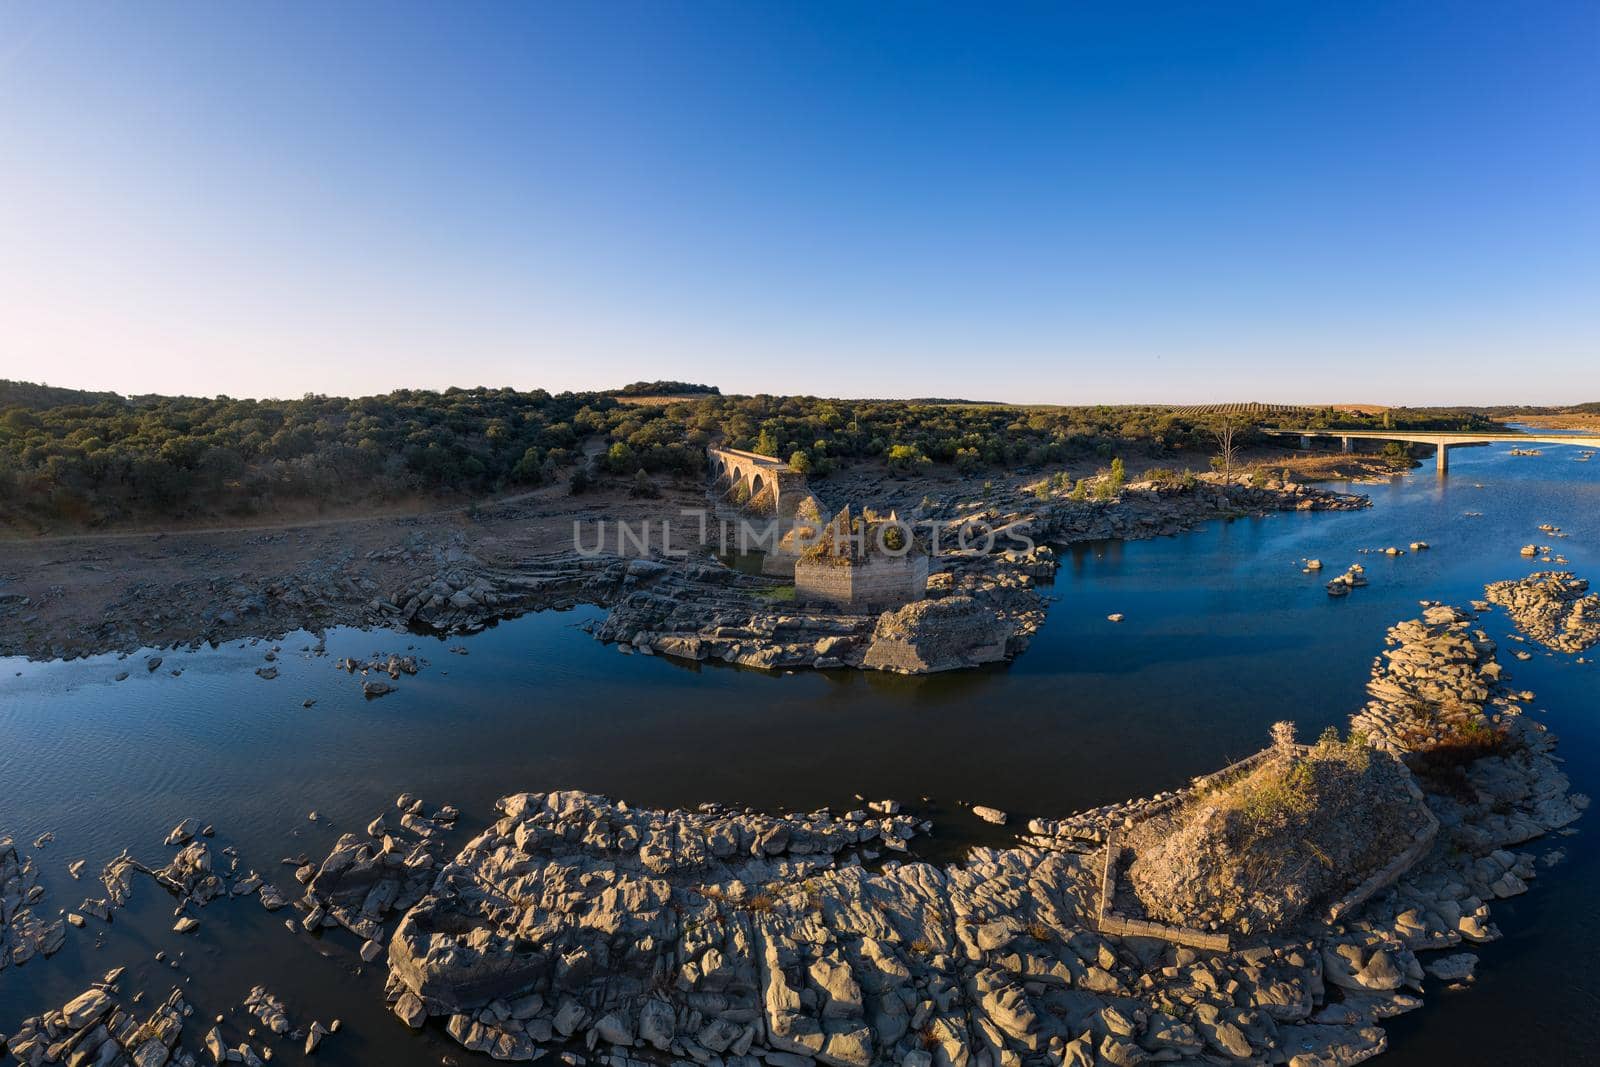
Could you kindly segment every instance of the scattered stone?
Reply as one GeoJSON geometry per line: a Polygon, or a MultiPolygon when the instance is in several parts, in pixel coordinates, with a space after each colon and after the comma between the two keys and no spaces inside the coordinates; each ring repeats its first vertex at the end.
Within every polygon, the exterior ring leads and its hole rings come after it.
{"type": "Polygon", "coordinates": [[[996,825],[1005,825],[1009,818],[1004,811],[992,807],[981,805],[974,805],[971,810],[974,815],[986,822],[996,825]]]}
{"type": "Polygon", "coordinates": [[[1588,592],[1588,582],[1564,571],[1535,572],[1519,581],[1503,581],[1488,585],[1486,593],[1488,600],[1505,608],[1522,631],[1553,650],[1566,653],[1580,653],[1600,642],[1600,594],[1588,592]]]}
{"type": "Polygon", "coordinates": [[[1443,981],[1454,982],[1467,982],[1473,980],[1478,957],[1471,953],[1460,953],[1438,957],[1424,967],[1428,974],[1443,981]]]}

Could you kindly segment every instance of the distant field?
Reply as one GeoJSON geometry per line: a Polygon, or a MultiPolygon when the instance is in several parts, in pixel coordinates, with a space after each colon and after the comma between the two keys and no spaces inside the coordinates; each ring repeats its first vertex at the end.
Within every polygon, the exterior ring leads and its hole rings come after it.
{"type": "Polygon", "coordinates": [[[1530,426],[1548,429],[1600,430],[1600,413],[1586,412],[1570,412],[1559,414],[1513,416],[1509,421],[1530,426]]]}
{"type": "Polygon", "coordinates": [[[699,393],[697,394],[685,394],[650,396],[617,395],[615,399],[621,404],[651,407],[665,406],[675,403],[707,399],[707,394],[699,393]]]}
{"type": "Polygon", "coordinates": [[[1222,404],[1178,406],[1171,409],[1175,412],[1186,415],[1245,415],[1256,417],[1284,414],[1310,414],[1322,409],[1305,406],[1273,404],[1251,402],[1222,404]]]}

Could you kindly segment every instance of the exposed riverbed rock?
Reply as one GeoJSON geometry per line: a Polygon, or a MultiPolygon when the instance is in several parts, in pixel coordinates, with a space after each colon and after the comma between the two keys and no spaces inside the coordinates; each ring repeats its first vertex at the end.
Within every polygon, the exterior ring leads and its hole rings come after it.
{"type": "Polygon", "coordinates": [[[969,596],[953,596],[910,604],[879,616],[861,663],[866,668],[909,674],[921,674],[970,667],[1006,659],[1012,628],[969,596]]]}
{"type": "Polygon", "coordinates": [[[129,1005],[124,1006],[116,995],[116,984],[110,975],[55,1011],[24,1020],[9,1042],[9,1050],[19,1063],[32,1065],[66,1063],[74,1067],[128,1065],[135,1067],[196,1066],[195,1056],[179,1046],[183,1025],[192,1010],[176,989],[148,1016],[129,1005]]]}
{"type": "Polygon", "coordinates": [[[1125,842],[1135,856],[1126,877],[1140,905],[1151,918],[1189,928],[1228,930],[1247,937],[1284,928],[1316,904],[1326,906],[1406,851],[1424,831],[1431,836],[1435,825],[1405,766],[1393,755],[1370,748],[1362,737],[1348,744],[1335,737],[1313,746],[1282,745],[1220,781],[1212,781],[1188,803],[1140,824],[1125,842]]]}
{"type": "Polygon", "coordinates": [[[0,836],[0,971],[13,964],[21,965],[36,957],[47,957],[59,950],[65,939],[65,922],[59,918],[44,919],[34,911],[44,895],[44,888],[39,884],[37,868],[32,858],[19,853],[12,838],[0,836]]]}
{"type": "Polygon", "coordinates": [[[1600,642],[1600,594],[1588,592],[1589,582],[1564,571],[1536,572],[1518,581],[1503,581],[1488,585],[1486,595],[1491,602],[1506,608],[1515,623],[1524,633],[1554,650],[1567,653],[1580,653],[1600,642]]]}
{"type": "MultiPolygon", "coordinates": [[[[1466,705],[1503,735],[1491,753],[1465,761],[1464,790],[1425,793],[1441,828],[1424,853],[1360,886],[1337,916],[1316,909],[1231,951],[1199,951],[1153,936],[1115,936],[1098,929],[1105,835],[1190,799],[1190,790],[1030,825],[1027,846],[973,850],[964,864],[889,861],[875,871],[858,863],[875,844],[912,838],[910,816],[758,815],[708,805],[694,811],[648,811],[580,792],[517,794],[499,802],[501,817],[443,867],[428,894],[404,916],[389,943],[389,1002],[411,1027],[438,1015],[456,1042],[499,1059],[527,1059],[572,1040],[631,1062],[637,1053],[774,1067],[1142,1062],[1154,1059],[1351,1065],[1384,1050],[1381,1020],[1418,1006],[1425,973],[1416,954],[1496,937],[1489,901],[1524,891],[1536,872],[1533,857],[1510,848],[1575,819],[1587,801],[1568,792],[1546,734],[1522,719],[1497,681],[1492,649],[1463,612],[1437,607],[1391,631],[1391,656],[1374,671],[1374,702],[1354,719],[1379,749],[1373,761],[1425,753],[1441,710],[1466,705]]],[[[1463,968],[1452,959],[1437,970],[1457,975],[1463,968]]]]}
{"type": "Polygon", "coordinates": [[[325,859],[305,878],[306,890],[298,906],[305,914],[303,924],[308,931],[323,926],[340,925],[367,942],[384,937],[383,924],[393,912],[408,909],[420,900],[433,881],[444,832],[454,823],[454,809],[446,807],[432,819],[423,815],[422,802],[404,793],[398,801],[400,829],[391,832],[382,818],[374,820],[367,834],[343,833],[325,859]]]}

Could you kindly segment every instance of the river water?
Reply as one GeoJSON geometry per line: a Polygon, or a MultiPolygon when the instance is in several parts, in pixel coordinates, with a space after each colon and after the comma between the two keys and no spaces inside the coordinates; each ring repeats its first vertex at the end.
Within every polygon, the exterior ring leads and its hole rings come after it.
{"type": "MultiPolygon", "coordinates": [[[[972,842],[1004,844],[1008,831],[980,824],[961,805],[979,802],[1009,810],[1014,824],[1171,787],[1260,747],[1273,720],[1292,718],[1307,737],[1355,711],[1385,629],[1431,598],[1465,604],[1487,583],[1541,567],[1517,555],[1523,543],[1553,543],[1579,575],[1600,579],[1600,462],[1577,463],[1575,449],[1545,445],[1542,457],[1514,457],[1502,445],[1455,450],[1446,480],[1427,467],[1382,484],[1354,487],[1375,500],[1369,512],[1283,514],[1210,525],[1181,537],[1067,549],[1047,621],[1024,656],[1008,666],[926,678],[807,672],[777,675],[618,653],[577,628],[597,610],[539,613],[449,642],[383,632],[329,631],[326,657],[311,656],[307,633],[281,639],[276,680],[257,678],[268,642],[168,653],[155,673],[141,655],[49,663],[0,659],[0,826],[42,867],[46,915],[102,893],[95,875],[124,845],[146,861],[165,862],[164,834],[184,816],[198,817],[290,896],[299,894],[283,856],[324,854],[340,831],[357,830],[405,791],[464,810],[453,847],[485,824],[497,796],[524,789],[582,788],[658,807],[714,800],[780,810],[855,805],[854,796],[897,798],[936,817],[936,836],[919,848],[925,858],[953,860],[972,842]],[[412,649],[432,665],[370,702],[335,659],[412,649]],[[1371,585],[1334,600],[1322,583],[1354,561],[1366,565],[1371,585]],[[1432,549],[1395,558],[1358,551],[1416,540],[1432,549]],[[1305,557],[1324,560],[1321,576],[1300,572],[1305,557]],[[1570,536],[1554,541],[1536,527],[1554,522],[1570,536]],[[66,867],[87,858],[84,882],[73,882],[66,867]],[[39,850],[30,843],[48,830],[56,840],[39,850]]],[[[171,934],[171,898],[144,880],[110,927],[91,919],[56,956],[0,971],[0,1031],[75,994],[113,965],[130,967],[122,986],[157,1000],[178,984],[198,1009],[185,1034],[189,1046],[257,982],[283,997],[297,1026],[338,1017],[345,1027],[317,1053],[327,1063],[432,1063],[472,1059],[435,1028],[414,1035],[383,1009],[381,965],[361,970],[347,934],[293,935],[253,900],[213,902],[194,935],[171,934]],[[182,953],[177,970],[152,957],[182,953]]],[[[1587,818],[1574,837],[1554,839],[1569,855],[1522,897],[1494,905],[1505,939],[1484,948],[1476,988],[1459,994],[1430,989],[1425,1009],[1389,1023],[1392,1063],[1600,1062],[1592,1034],[1600,1013],[1600,899],[1587,889],[1600,867],[1587,818]]],[[[1484,617],[1516,685],[1539,694],[1531,709],[1559,735],[1575,790],[1600,792],[1600,666],[1542,653],[1525,663],[1510,658],[1509,623],[1499,611],[1484,617]]]]}

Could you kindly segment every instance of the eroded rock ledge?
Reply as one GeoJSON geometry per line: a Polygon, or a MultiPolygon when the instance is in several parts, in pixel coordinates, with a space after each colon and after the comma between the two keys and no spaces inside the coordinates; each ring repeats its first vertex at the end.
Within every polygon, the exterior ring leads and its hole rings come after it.
{"type": "Polygon", "coordinates": [[[1588,592],[1589,582],[1566,571],[1545,571],[1532,574],[1520,580],[1493,583],[1485,589],[1488,601],[1506,608],[1520,630],[1553,650],[1568,653],[1580,653],[1600,642],[1600,594],[1588,592]]]}
{"type": "MultiPolygon", "coordinates": [[[[1576,820],[1587,799],[1572,795],[1551,754],[1554,742],[1500,685],[1492,645],[1463,611],[1438,606],[1390,631],[1391,650],[1374,669],[1373,700],[1352,722],[1371,743],[1411,761],[1441,828],[1428,851],[1338,920],[1320,916],[1222,952],[1200,952],[1153,937],[1116,937],[1095,929],[1103,851],[1094,844],[1154,806],[1186,803],[1184,792],[1030,825],[1026,846],[974,850],[966,863],[944,867],[893,860],[872,871],[859,863],[868,848],[903,845],[914,828],[908,816],[761,815],[723,810],[653,811],[581,792],[517,794],[499,802],[501,817],[442,870],[430,893],[402,919],[389,945],[391,1004],[410,1026],[441,1016],[457,1042],[502,1060],[528,1060],[550,1045],[580,1041],[614,1067],[667,1056],[729,1067],[831,1067],[1133,1063],[1198,1059],[1308,1065],[1358,1063],[1386,1047],[1380,1020],[1419,1006],[1427,972],[1417,954],[1497,937],[1487,902],[1526,890],[1536,858],[1509,849],[1576,820]],[[1455,761],[1464,738],[1484,746],[1455,761]]],[[[1466,981],[1474,960],[1457,952],[1430,965],[1438,981],[1466,981]]]]}

